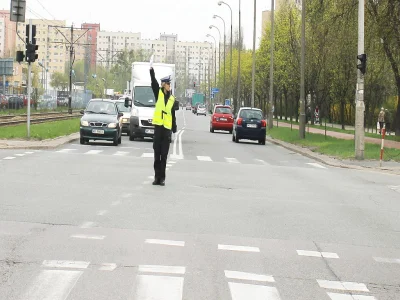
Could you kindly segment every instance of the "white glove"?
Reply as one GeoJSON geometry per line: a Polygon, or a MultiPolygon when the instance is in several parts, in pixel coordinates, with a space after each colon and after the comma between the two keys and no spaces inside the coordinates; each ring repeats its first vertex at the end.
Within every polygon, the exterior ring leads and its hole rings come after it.
{"type": "Polygon", "coordinates": [[[155,54],[153,54],[150,59],[150,68],[152,68],[153,67],[154,55],[155,54]]]}

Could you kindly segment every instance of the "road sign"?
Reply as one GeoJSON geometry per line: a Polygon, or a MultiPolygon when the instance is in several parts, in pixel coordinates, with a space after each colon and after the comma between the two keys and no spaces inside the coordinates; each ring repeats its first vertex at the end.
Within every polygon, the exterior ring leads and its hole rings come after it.
{"type": "Polygon", "coordinates": [[[4,59],[0,59],[0,75],[11,76],[13,76],[13,65],[14,59],[12,58],[2,58],[4,59]]]}
{"type": "Polygon", "coordinates": [[[230,106],[230,99],[225,99],[225,104],[223,105],[230,106]]]}
{"type": "Polygon", "coordinates": [[[219,88],[212,88],[212,93],[214,94],[219,92],[219,88]]]}

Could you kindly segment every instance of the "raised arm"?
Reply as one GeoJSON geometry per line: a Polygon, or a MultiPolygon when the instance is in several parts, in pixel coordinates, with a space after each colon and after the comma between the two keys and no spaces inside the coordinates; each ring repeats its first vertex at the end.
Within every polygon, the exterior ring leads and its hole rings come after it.
{"type": "Polygon", "coordinates": [[[150,68],[151,84],[152,89],[156,100],[157,102],[160,87],[158,82],[155,76],[155,73],[153,68],[150,68]]]}

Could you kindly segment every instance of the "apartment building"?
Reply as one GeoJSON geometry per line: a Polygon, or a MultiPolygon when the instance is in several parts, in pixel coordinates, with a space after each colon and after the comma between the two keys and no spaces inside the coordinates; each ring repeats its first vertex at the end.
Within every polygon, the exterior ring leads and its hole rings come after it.
{"type": "Polygon", "coordinates": [[[4,17],[0,17],[0,57],[6,57],[5,54],[5,40],[6,36],[5,25],[5,19],[4,17]]]}
{"type": "Polygon", "coordinates": [[[2,19],[2,23],[1,27],[2,31],[0,34],[0,40],[2,44],[2,50],[4,50],[0,53],[0,57],[13,57],[15,56],[15,52],[16,30],[16,25],[15,23],[10,21],[10,11],[8,10],[0,10],[0,18],[2,19]]]}
{"type": "Polygon", "coordinates": [[[92,23],[83,23],[80,28],[87,30],[87,44],[89,44],[88,53],[89,58],[90,62],[90,65],[93,69],[96,65],[97,61],[97,55],[98,33],[100,30],[100,24],[92,23]]]}

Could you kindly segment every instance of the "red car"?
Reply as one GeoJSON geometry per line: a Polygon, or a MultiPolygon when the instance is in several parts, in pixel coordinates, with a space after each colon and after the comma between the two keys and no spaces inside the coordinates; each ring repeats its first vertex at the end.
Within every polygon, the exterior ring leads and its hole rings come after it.
{"type": "Polygon", "coordinates": [[[214,132],[214,130],[218,130],[229,131],[229,133],[232,133],[234,120],[232,110],[230,106],[218,105],[214,106],[214,111],[211,117],[210,126],[210,132],[214,132]]]}

